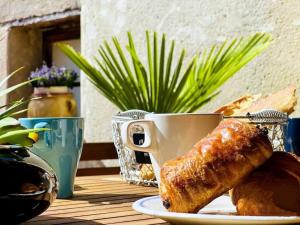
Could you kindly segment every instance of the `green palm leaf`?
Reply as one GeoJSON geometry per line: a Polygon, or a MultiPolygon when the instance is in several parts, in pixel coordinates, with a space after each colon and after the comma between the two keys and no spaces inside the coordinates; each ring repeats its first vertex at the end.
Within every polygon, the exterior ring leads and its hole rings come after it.
{"type": "MultiPolygon", "coordinates": [[[[5,108],[6,108],[4,111],[0,112],[0,119],[4,118],[13,114],[17,114],[22,112],[25,110],[19,110],[19,107],[27,103],[29,101],[23,101],[23,99],[13,102],[6,105],[0,106],[0,109],[5,108]]],[[[14,91],[19,88],[27,85],[34,81],[38,80],[40,78],[37,78],[32,80],[19,83],[8,88],[4,89],[0,91],[0,97],[2,97],[14,91]]],[[[18,72],[24,68],[21,67],[10,74],[0,81],[0,87],[4,85],[6,81],[10,79],[13,76],[17,74],[17,72],[18,72]]]]}
{"type": "Polygon", "coordinates": [[[31,138],[29,136],[30,133],[49,130],[46,128],[26,129],[26,128],[20,125],[19,121],[15,119],[10,117],[7,117],[0,120],[0,144],[12,144],[26,146],[32,146],[35,141],[31,138]]]}
{"type": "Polygon", "coordinates": [[[143,62],[143,57],[139,56],[136,50],[133,38],[130,32],[128,32],[128,43],[124,49],[115,36],[112,40],[113,45],[106,41],[99,47],[99,57],[94,57],[98,68],[88,62],[82,55],[71,47],[65,44],[58,44],[59,48],[87,75],[89,79],[104,96],[122,110],[139,109],[151,112],[163,113],[172,112],[194,112],[217,96],[220,92],[219,88],[231,77],[254,58],[264,51],[269,45],[272,37],[268,34],[258,33],[245,38],[241,38],[225,42],[220,45],[215,45],[190,59],[189,63],[186,62],[185,51],[183,48],[180,52],[179,57],[175,60],[175,42],[173,39],[169,45],[165,34],[162,35],[159,43],[156,31],[151,36],[150,32],[146,31],[146,63],[143,62]]]}
{"type": "MultiPolygon", "coordinates": [[[[1,106],[0,109],[4,109],[0,113],[0,144],[9,144],[25,146],[31,146],[36,141],[30,137],[29,138],[29,134],[36,132],[47,130],[43,128],[41,129],[27,129],[21,126],[18,120],[10,117],[18,114],[22,112],[27,111],[18,109],[23,105],[28,102],[28,100],[24,101],[22,98],[21,100],[16,101],[7,105],[1,106]]],[[[0,96],[3,96],[33,81],[26,81],[0,91],[0,96]]],[[[0,82],[0,86],[3,86],[5,82],[18,72],[21,68],[9,75],[0,82]]],[[[36,136],[38,135],[33,135],[36,136]]]]}

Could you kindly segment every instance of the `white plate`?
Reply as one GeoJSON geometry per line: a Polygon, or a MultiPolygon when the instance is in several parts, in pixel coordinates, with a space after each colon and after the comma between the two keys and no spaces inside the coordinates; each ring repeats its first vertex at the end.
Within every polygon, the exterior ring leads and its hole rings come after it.
{"type": "Polygon", "coordinates": [[[291,217],[275,216],[236,216],[236,210],[228,196],[222,196],[216,199],[209,204],[198,212],[198,214],[168,212],[163,206],[161,200],[159,196],[154,196],[141,199],[137,201],[133,205],[133,209],[141,213],[149,215],[163,219],[174,224],[186,224],[184,225],[193,224],[300,224],[300,217],[290,216],[291,217]]]}

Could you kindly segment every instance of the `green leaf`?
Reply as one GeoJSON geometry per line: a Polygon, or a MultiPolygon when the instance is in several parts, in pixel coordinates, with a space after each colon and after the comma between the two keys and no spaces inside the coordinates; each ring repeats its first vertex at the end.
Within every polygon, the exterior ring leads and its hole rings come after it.
{"type": "Polygon", "coordinates": [[[10,117],[6,117],[6,118],[0,120],[0,130],[2,127],[9,126],[13,126],[20,125],[19,121],[14,118],[10,117]]]}
{"type": "MultiPolygon", "coordinates": [[[[19,114],[19,113],[24,112],[24,110],[20,110],[19,107],[27,103],[30,100],[24,101],[23,100],[23,99],[15,101],[15,102],[0,106],[0,109],[7,108],[0,112],[0,120],[6,117],[19,114]]],[[[0,91],[0,97],[8,94],[23,86],[27,85],[32,82],[40,79],[41,78],[38,78],[23,82],[12,86],[8,88],[4,89],[0,91]]],[[[7,80],[8,80],[13,76],[17,74],[22,68],[22,67],[18,69],[14,71],[14,72],[7,76],[0,82],[0,86],[3,86],[7,80]]]]}
{"type": "Polygon", "coordinates": [[[3,96],[11,92],[16,90],[17,89],[30,83],[33,81],[35,81],[39,79],[34,79],[32,80],[26,81],[13,86],[0,91],[0,96],[3,96]]]}
{"type": "Polygon", "coordinates": [[[11,144],[25,146],[33,146],[31,145],[35,142],[30,138],[29,138],[28,134],[34,132],[45,131],[50,129],[45,128],[29,129],[22,129],[19,127],[17,128],[12,126],[2,134],[0,136],[0,144],[11,144]]]}
{"type": "Polygon", "coordinates": [[[6,82],[13,76],[23,69],[23,67],[20,68],[14,71],[3,79],[2,79],[0,83],[0,87],[4,85],[5,83],[6,82]]]}
{"type": "MultiPolygon", "coordinates": [[[[1,109],[6,108],[0,114],[0,144],[9,144],[25,146],[31,146],[35,141],[29,137],[28,134],[34,132],[43,131],[48,129],[27,129],[21,126],[18,120],[17,120],[9,116],[18,114],[27,110],[18,110],[18,108],[28,102],[29,100],[25,101],[22,99],[19,100],[0,107],[1,109]]],[[[23,82],[0,91],[0,96],[3,96],[21,87],[39,79],[39,78],[32,80],[23,82]]],[[[21,68],[4,78],[0,83],[0,86],[4,86],[5,82],[18,72],[21,68]]]]}
{"type": "Polygon", "coordinates": [[[226,81],[267,48],[271,42],[271,34],[257,33],[247,37],[237,38],[230,41],[226,41],[220,45],[214,45],[210,48],[202,51],[199,55],[193,56],[187,62],[184,49],[179,49],[179,54],[176,58],[175,51],[175,42],[173,39],[169,45],[165,33],[159,38],[157,33],[146,31],[146,53],[145,57],[139,55],[131,33],[128,31],[128,43],[123,47],[115,36],[112,39],[113,45],[106,41],[99,47],[99,56],[95,57],[95,61],[99,68],[95,67],[71,47],[64,44],[58,44],[58,46],[88,77],[91,82],[95,85],[96,89],[121,110],[138,109],[147,111],[160,113],[177,112],[194,112],[217,96],[220,92],[219,89],[226,81]],[[165,51],[168,45],[170,50],[165,51]],[[129,56],[129,59],[126,55],[126,49],[129,56]],[[144,58],[146,63],[143,62],[144,58]]]}

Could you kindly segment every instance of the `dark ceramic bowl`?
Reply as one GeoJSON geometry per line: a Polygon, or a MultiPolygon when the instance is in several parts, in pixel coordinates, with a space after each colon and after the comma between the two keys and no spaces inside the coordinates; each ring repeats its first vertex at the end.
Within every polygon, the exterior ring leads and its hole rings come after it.
{"type": "Polygon", "coordinates": [[[0,145],[0,221],[6,221],[10,224],[14,224],[26,221],[40,214],[46,210],[56,198],[58,189],[58,184],[57,179],[53,171],[47,163],[24,147],[0,145]]]}

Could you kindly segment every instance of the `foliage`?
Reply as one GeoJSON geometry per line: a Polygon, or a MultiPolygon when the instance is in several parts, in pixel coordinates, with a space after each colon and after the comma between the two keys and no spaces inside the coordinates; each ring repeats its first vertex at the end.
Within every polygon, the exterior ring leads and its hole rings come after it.
{"type": "MultiPolygon", "coordinates": [[[[18,108],[27,102],[22,99],[15,102],[9,104],[1,106],[2,112],[0,112],[0,144],[12,144],[24,146],[32,146],[33,143],[37,141],[38,137],[35,132],[47,130],[42,128],[40,129],[27,129],[21,126],[18,120],[10,117],[25,111],[18,108]]],[[[0,91],[0,98],[7,94],[31,82],[32,81],[26,81],[8,88],[0,91]]],[[[16,70],[16,71],[8,76],[0,82],[0,88],[10,78],[20,70],[16,70]]]]}
{"type": "Polygon", "coordinates": [[[59,67],[53,66],[49,67],[44,63],[43,63],[42,67],[38,68],[34,71],[32,71],[28,79],[33,81],[31,83],[33,87],[41,87],[60,86],[64,86],[73,87],[78,77],[78,75],[75,71],[68,69],[64,67],[59,67]],[[40,78],[37,81],[36,78],[40,78]]]}
{"type": "Polygon", "coordinates": [[[112,45],[105,41],[98,49],[99,56],[94,58],[98,67],[94,66],[83,57],[80,53],[75,51],[71,46],[64,44],[58,44],[59,48],[87,75],[89,79],[101,93],[121,110],[139,109],[151,112],[163,113],[172,112],[194,112],[221,92],[218,90],[221,85],[255,57],[265,50],[271,42],[271,35],[258,33],[245,38],[235,39],[229,42],[227,41],[220,45],[213,45],[209,50],[205,50],[198,55],[194,56],[188,63],[185,60],[185,51],[183,48],[177,57],[175,57],[175,40],[171,41],[167,50],[167,42],[165,33],[161,37],[160,45],[155,31],[152,36],[146,31],[146,41],[147,63],[142,62],[142,57],[138,55],[132,35],[128,31],[128,42],[126,46],[126,53],[116,37],[112,38],[112,45]],[[183,70],[183,65],[187,65],[183,70]]]}
{"type": "Polygon", "coordinates": [[[38,140],[38,135],[32,135],[36,132],[46,130],[44,129],[27,129],[21,126],[19,122],[15,119],[10,117],[6,117],[6,118],[0,120],[0,144],[14,144],[24,146],[30,146],[38,140]]]}

